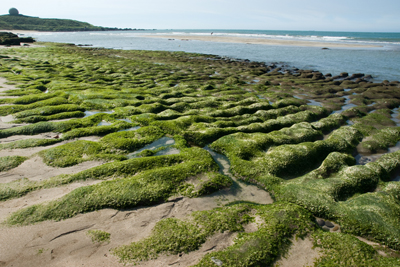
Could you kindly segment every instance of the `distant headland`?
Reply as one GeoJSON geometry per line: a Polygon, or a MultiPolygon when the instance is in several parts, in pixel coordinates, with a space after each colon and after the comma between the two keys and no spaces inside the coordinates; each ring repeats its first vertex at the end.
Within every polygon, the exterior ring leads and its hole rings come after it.
{"type": "Polygon", "coordinates": [[[140,30],[142,29],[122,28],[115,28],[96,26],[88,23],[74,20],[66,19],[42,18],[30,16],[23,15],[19,13],[18,9],[14,8],[9,8],[9,14],[0,15],[0,30],[23,30],[46,31],[105,31],[128,30],[140,30]]]}

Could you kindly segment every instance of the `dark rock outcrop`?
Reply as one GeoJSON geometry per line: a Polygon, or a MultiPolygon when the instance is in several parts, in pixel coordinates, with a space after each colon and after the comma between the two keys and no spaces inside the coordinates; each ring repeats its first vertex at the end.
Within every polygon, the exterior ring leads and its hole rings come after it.
{"type": "Polygon", "coordinates": [[[32,43],[36,41],[31,37],[26,37],[22,38],[18,37],[18,35],[8,32],[0,32],[0,45],[19,45],[22,43],[32,43]]]}

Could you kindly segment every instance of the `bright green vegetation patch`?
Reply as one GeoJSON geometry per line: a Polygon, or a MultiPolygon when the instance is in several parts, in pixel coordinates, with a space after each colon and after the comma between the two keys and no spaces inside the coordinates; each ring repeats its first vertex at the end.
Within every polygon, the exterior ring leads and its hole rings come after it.
{"type": "Polygon", "coordinates": [[[111,234],[107,232],[100,230],[89,230],[88,232],[87,230],[87,235],[90,237],[93,243],[99,243],[110,242],[110,238],[111,234]]]}
{"type": "MultiPolygon", "coordinates": [[[[36,114],[49,114],[56,113],[56,108],[50,106],[56,106],[66,104],[68,104],[68,100],[62,97],[54,97],[54,98],[38,101],[34,103],[26,105],[12,105],[0,106],[0,115],[3,116],[10,114],[12,114],[19,113],[15,116],[22,117],[23,117],[36,114]]],[[[64,108],[65,110],[65,105],[64,108]]]]}
{"type": "Polygon", "coordinates": [[[27,158],[28,157],[14,156],[7,156],[3,157],[0,157],[0,171],[6,171],[14,168],[18,166],[24,162],[27,158]]]}
{"type": "MultiPolygon", "coordinates": [[[[147,170],[135,175],[132,173],[123,178],[118,178],[100,183],[95,185],[78,188],[58,200],[52,201],[45,204],[33,205],[25,209],[22,209],[12,214],[7,221],[10,224],[27,224],[47,220],[60,220],[75,216],[77,214],[105,208],[114,208],[119,209],[144,205],[148,206],[162,202],[177,193],[177,186],[182,183],[188,178],[200,174],[218,170],[218,166],[207,151],[197,148],[191,148],[186,151],[186,160],[179,164],[147,170]]],[[[161,161],[168,160],[168,156],[154,157],[161,161]]]]}
{"type": "Polygon", "coordinates": [[[337,151],[342,152],[349,152],[358,144],[362,137],[361,133],[351,127],[342,127],[332,133],[328,139],[322,141],[320,140],[313,142],[303,142],[306,141],[312,141],[321,136],[321,132],[315,130],[308,124],[297,124],[289,128],[267,134],[259,134],[247,135],[241,134],[226,136],[213,143],[211,147],[217,151],[227,155],[230,160],[232,165],[231,169],[234,174],[244,180],[256,181],[262,184],[271,190],[271,186],[277,181],[276,177],[288,179],[304,174],[319,165],[328,155],[331,152],[337,151]]]}
{"type": "Polygon", "coordinates": [[[60,139],[23,139],[25,140],[21,140],[2,144],[0,144],[0,150],[7,149],[18,149],[25,148],[42,146],[46,146],[54,144],[63,141],[60,139]]]}
{"type": "Polygon", "coordinates": [[[394,182],[387,183],[384,188],[374,192],[382,182],[390,179],[390,175],[400,167],[400,153],[396,152],[385,155],[375,162],[366,165],[348,166],[355,163],[347,155],[330,154],[320,168],[302,177],[283,183],[279,187],[275,187],[275,196],[277,200],[289,201],[301,205],[318,216],[338,220],[342,226],[342,231],[366,237],[397,250],[400,248],[400,232],[397,227],[399,223],[400,205],[399,199],[400,185],[394,182]]]}
{"type": "Polygon", "coordinates": [[[185,196],[192,197],[197,197],[215,192],[223,188],[227,188],[233,185],[231,178],[227,176],[217,173],[208,173],[189,178],[186,183],[182,184],[181,188],[178,189],[179,193],[185,196]]]}
{"type": "Polygon", "coordinates": [[[389,183],[384,190],[380,192],[363,194],[353,198],[345,202],[340,204],[340,212],[342,212],[342,216],[339,220],[343,227],[344,232],[365,237],[396,250],[400,250],[400,231],[398,227],[400,220],[400,198],[399,200],[400,186],[396,183],[389,183]]]}
{"type": "MultiPolygon", "coordinates": [[[[86,141],[76,141],[53,148],[41,151],[39,154],[47,165],[58,167],[65,167],[75,165],[82,162],[98,159],[111,160],[125,160],[126,157],[119,154],[133,151],[155,141],[163,136],[164,134],[159,128],[151,126],[147,126],[134,131],[124,131],[112,133],[107,135],[100,140],[100,142],[86,141]]],[[[111,131],[112,132],[122,127],[125,128],[130,124],[123,121],[117,121],[117,125],[105,126],[101,126],[82,128],[72,130],[63,136],[63,139],[70,139],[73,137],[77,137],[100,134],[111,131]]]]}
{"type": "Polygon", "coordinates": [[[33,135],[48,132],[67,132],[73,129],[79,128],[83,128],[93,126],[98,124],[106,114],[98,114],[82,119],[72,119],[67,121],[55,122],[40,122],[23,126],[15,127],[3,130],[0,130],[0,138],[8,137],[14,135],[33,135]]]}
{"type": "MultiPolygon", "coordinates": [[[[150,157],[136,158],[123,161],[116,161],[104,164],[75,174],[67,175],[61,175],[53,177],[47,180],[39,181],[31,181],[27,179],[22,179],[7,183],[0,183],[0,200],[4,200],[15,197],[19,197],[24,195],[31,191],[45,188],[49,188],[71,183],[73,182],[91,179],[105,180],[117,177],[126,177],[134,175],[147,170],[177,165],[191,159],[191,150],[185,148],[183,141],[176,137],[176,147],[182,149],[181,153],[173,155],[150,157]]],[[[203,187],[206,191],[214,189],[218,186],[224,187],[227,182],[225,177],[215,176],[215,181],[206,182],[203,187]]],[[[72,159],[76,162],[79,158],[72,159]]]]}
{"type": "Polygon", "coordinates": [[[164,133],[160,128],[152,126],[143,127],[134,131],[125,131],[113,133],[107,135],[101,139],[100,143],[104,145],[105,148],[114,149],[122,151],[129,152],[133,151],[153,142],[162,137],[164,133]]]}
{"type": "Polygon", "coordinates": [[[293,204],[280,203],[262,206],[250,204],[236,204],[207,211],[195,212],[185,221],[173,218],[164,219],[157,223],[150,237],[134,243],[114,249],[113,253],[126,263],[130,262],[137,263],[141,261],[157,258],[158,254],[171,254],[186,253],[196,250],[210,237],[219,232],[236,232],[240,233],[234,244],[223,251],[210,253],[200,262],[198,266],[212,266],[216,265],[209,258],[216,257],[228,266],[250,266],[269,265],[276,259],[278,255],[286,250],[290,244],[289,240],[293,235],[304,236],[311,229],[315,228],[311,215],[305,210],[293,204]],[[244,233],[244,225],[255,221],[256,216],[262,221],[258,227],[258,231],[251,233],[244,233]]]}
{"type": "Polygon", "coordinates": [[[395,126],[395,124],[390,118],[390,110],[379,110],[379,111],[371,113],[370,113],[366,116],[360,118],[356,118],[352,120],[356,123],[360,123],[364,125],[374,126],[375,127],[379,129],[380,129],[386,126],[395,126]]]}
{"type": "Polygon", "coordinates": [[[348,234],[323,232],[316,224],[314,217],[305,209],[293,204],[280,202],[269,205],[258,205],[249,203],[233,204],[207,211],[194,212],[184,220],[173,218],[163,219],[155,225],[150,236],[139,241],[113,249],[113,254],[120,258],[121,262],[135,264],[157,258],[160,255],[174,255],[182,253],[187,253],[198,250],[209,238],[218,233],[237,233],[234,243],[225,249],[206,254],[196,266],[216,266],[216,263],[228,266],[270,266],[279,258],[286,255],[292,243],[293,239],[309,237],[313,240],[314,246],[320,248],[321,256],[316,261],[322,266],[386,266],[397,266],[400,262],[399,258],[381,257],[373,247],[348,234]],[[250,223],[257,225],[252,232],[245,232],[245,227],[250,223]]]}
{"type": "Polygon", "coordinates": [[[84,112],[80,111],[75,111],[71,112],[64,112],[52,115],[46,116],[39,115],[31,116],[28,117],[15,120],[14,122],[19,123],[33,123],[43,121],[59,120],[71,118],[75,118],[84,117],[84,112]]]}
{"type": "Polygon", "coordinates": [[[126,159],[124,156],[107,153],[102,148],[101,144],[96,142],[79,140],[81,141],[76,141],[52,148],[39,152],[39,154],[47,165],[57,167],[66,167],[78,164],[85,161],[96,160],[121,160],[126,159]]]}
{"type": "Polygon", "coordinates": [[[366,151],[371,153],[379,151],[386,151],[388,147],[393,146],[400,140],[400,127],[392,127],[390,128],[385,128],[378,131],[374,134],[367,138],[360,144],[362,151],[366,151]]]}
{"type": "Polygon", "coordinates": [[[367,267],[371,266],[375,267],[376,266],[400,266],[400,258],[384,257],[379,255],[373,247],[359,240],[353,236],[347,234],[335,233],[330,233],[319,231],[312,235],[314,241],[314,245],[322,250],[323,256],[317,259],[314,266],[363,266],[367,267]]]}
{"type": "Polygon", "coordinates": [[[29,181],[28,179],[24,178],[25,179],[20,179],[12,182],[6,183],[0,183],[0,201],[6,200],[11,198],[18,197],[25,195],[31,191],[41,188],[41,183],[29,181]]]}

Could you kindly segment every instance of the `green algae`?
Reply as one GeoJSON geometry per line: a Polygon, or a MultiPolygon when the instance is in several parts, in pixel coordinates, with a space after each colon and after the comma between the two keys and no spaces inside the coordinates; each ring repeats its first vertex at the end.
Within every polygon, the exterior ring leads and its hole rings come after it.
{"type": "Polygon", "coordinates": [[[368,153],[373,153],[379,151],[386,151],[388,147],[393,146],[400,140],[400,128],[398,127],[393,127],[391,128],[385,128],[378,131],[365,140],[362,141],[360,145],[363,151],[370,152],[368,153]]]}
{"type": "Polygon", "coordinates": [[[319,172],[318,168],[313,175],[313,173],[308,174],[303,177],[297,178],[283,184],[275,188],[275,197],[279,200],[283,200],[296,203],[306,208],[318,216],[335,219],[342,223],[342,231],[363,236],[389,246],[395,249],[399,249],[399,241],[400,234],[396,227],[398,224],[399,203],[398,194],[399,186],[390,182],[382,191],[372,192],[378,188],[378,184],[389,179],[391,173],[398,169],[400,165],[398,161],[400,153],[394,152],[382,157],[376,162],[368,164],[364,166],[349,166],[339,157],[332,158],[340,166],[339,171],[330,173],[329,177],[319,177],[315,174],[319,172]]]}
{"type": "Polygon", "coordinates": [[[68,100],[64,98],[60,97],[55,97],[53,98],[35,102],[31,104],[25,105],[16,105],[0,106],[0,115],[3,116],[10,114],[13,114],[19,112],[25,111],[30,112],[29,110],[36,108],[66,104],[68,104],[68,100]]]}
{"type": "Polygon", "coordinates": [[[7,129],[0,130],[0,138],[3,138],[15,135],[32,135],[49,132],[67,132],[74,129],[88,127],[96,125],[103,120],[103,117],[108,114],[97,114],[86,118],[78,119],[72,119],[67,121],[55,122],[50,121],[48,122],[40,122],[23,126],[15,127],[7,129]]]}
{"type": "Polygon", "coordinates": [[[107,135],[100,140],[100,142],[104,147],[108,148],[127,152],[131,152],[146,145],[151,143],[160,138],[165,134],[160,128],[153,126],[143,127],[138,129],[134,131],[125,131],[112,133],[107,135]]]}
{"type": "Polygon", "coordinates": [[[206,174],[190,178],[183,184],[182,184],[178,191],[181,195],[191,197],[197,197],[213,193],[223,188],[229,188],[233,184],[231,179],[228,176],[217,173],[208,173],[206,174]]]}
{"type": "Polygon", "coordinates": [[[192,220],[184,221],[173,218],[164,219],[156,224],[150,237],[134,243],[114,249],[113,253],[120,258],[122,262],[137,262],[156,258],[161,253],[171,254],[186,253],[197,250],[206,239],[219,232],[239,232],[240,234],[236,240],[234,245],[221,252],[212,252],[204,257],[198,266],[211,266],[215,264],[209,259],[214,256],[226,264],[236,266],[250,266],[270,264],[288,247],[290,238],[294,235],[302,236],[307,233],[307,228],[315,227],[308,212],[294,204],[279,204],[258,206],[251,204],[236,204],[207,211],[191,213],[192,220]],[[254,216],[260,216],[263,222],[255,233],[244,233],[244,225],[254,221],[254,216]]]}
{"type": "Polygon", "coordinates": [[[4,157],[0,157],[0,170],[1,172],[9,170],[14,168],[18,166],[24,162],[27,158],[28,157],[14,156],[6,156],[4,157]]]}
{"type": "MultiPolygon", "coordinates": [[[[307,142],[303,142],[316,140],[322,134],[306,124],[299,124],[283,130],[266,134],[257,134],[253,140],[251,135],[242,142],[237,142],[234,135],[224,137],[211,144],[211,148],[228,156],[232,165],[232,171],[236,176],[246,180],[257,180],[259,176],[267,174],[273,176],[289,179],[305,173],[313,168],[320,163],[329,153],[334,151],[343,152],[351,151],[359,142],[363,136],[356,129],[349,127],[342,127],[334,131],[329,138],[323,141],[307,142]]],[[[238,135],[239,138],[244,135],[238,135]]]]}
{"type": "Polygon", "coordinates": [[[0,183],[0,200],[4,200],[15,197],[19,197],[24,195],[31,191],[38,190],[44,188],[50,188],[79,181],[90,180],[88,179],[103,180],[112,179],[118,177],[125,177],[137,174],[146,170],[176,165],[181,163],[189,158],[189,154],[182,150],[181,154],[156,157],[135,158],[124,161],[117,161],[106,163],[102,165],[70,175],[61,175],[53,177],[47,180],[37,182],[26,179],[22,179],[7,183],[0,183]]]}
{"type": "Polygon", "coordinates": [[[400,259],[393,257],[386,257],[379,255],[377,251],[371,246],[361,241],[355,237],[347,234],[335,233],[329,233],[320,231],[312,235],[314,241],[314,245],[322,250],[323,256],[317,259],[315,263],[316,266],[390,266],[400,266],[400,259]]]}
{"type": "Polygon", "coordinates": [[[38,155],[42,157],[44,162],[49,166],[58,167],[65,167],[72,166],[85,161],[96,160],[122,160],[127,158],[123,156],[107,153],[102,148],[101,144],[96,142],[80,140],[45,150],[41,151],[38,155]]]}
{"type": "Polygon", "coordinates": [[[87,234],[91,239],[93,243],[102,243],[106,242],[109,243],[110,241],[111,234],[107,232],[100,230],[91,230],[87,231],[87,234]]]}
{"type": "Polygon", "coordinates": [[[24,139],[26,140],[22,140],[1,144],[0,145],[0,150],[11,149],[19,149],[33,147],[46,146],[54,144],[63,141],[60,139],[24,139]]]}
{"type": "MultiPolygon", "coordinates": [[[[104,208],[120,208],[134,207],[140,205],[152,205],[164,201],[176,192],[176,185],[183,182],[188,178],[204,172],[217,171],[217,166],[207,151],[194,148],[190,150],[190,159],[174,166],[169,166],[146,170],[139,174],[135,175],[131,173],[125,177],[103,182],[95,185],[82,187],[75,190],[60,199],[44,204],[34,205],[18,211],[9,217],[8,224],[27,224],[47,220],[60,220],[75,216],[76,214],[104,208]]],[[[161,156],[157,159],[168,158],[168,156],[161,156]]]]}
{"type": "Polygon", "coordinates": [[[61,175],[37,182],[26,179],[0,184],[0,200],[23,196],[31,191],[89,179],[108,180],[98,184],[77,189],[58,200],[21,209],[8,218],[8,224],[26,224],[47,220],[59,220],[102,208],[122,208],[153,205],[177,195],[196,197],[209,194],[232,185],[231,178],[217,173],[218,167],[207,152],[195,147],[210,144],[211,148],[229,158],[232,175],[268,190],[275,200],[293,203],[277,203],[270,206],[250,205],[239,215],[229,215],[228,207],[186,220],[169,219],[160,221],[150,238],[114,251],[124,262],[135,262],[156,257],[161,253],[174,254],[196,250],[209,237],[219,231],[240,232],[234,245],[222,251],[209,253],[199,262],[200,266],[214,266],[214,258],[233,266],[255,266],[272,264],[289,247],[291,238],[298,233],[310,233],[325,255],[315,263],[324,266],[350,265],[361,266],[389,266],[399,264],[395,260],[378,256],[375,250],[354,239],[355,234],[398,250],[399,189],[395,182],[389,182],[399,169],[399,153],[391,153],[363,166],[354,166],[355,161],[351,154],[355,148],[367,152],[383,151],[398,142],[398,130],[391,118],[391,109],[400,105],[397,84],[334,80],[314,71],[305,71],[281,73],[279,68],[272,71],[262,63],[225,59],[214,56],[179,52],[110,50],[98,48],[79,48],[72,45],[48,44],[44,47],[32,48],[21,57],[21,49],[8,49],[0,60],[0,74],[20,89],[7,91],[6,95],[20,97],[0,99],[0,116],[10,115],[27,125],[0,130],[0,138],[54,132],[60,135],[58,139],[32,139],[0,144],[1,150],[51,145],[66,140],[73,142],[39,152],[46,164],[60,167],[71,166],[87,160],[112,161],[72,175],[61,175]],[[139,158],[127,159],[126,155],[153,142],[164,136],[173,136],[180,154],[157,156],[155,150],[144,150],[139,158]],[[317,230],[310,214],[334,220],[341,225],[341,231],[349,234],[327,233],[317,230]],[[255,213],[266,219],[255,233],[243,233],[243,227],[255,213]],[[344,95],[359,106],[329,115],[332,109],[339,110],[344,102],[344,95]],[[97,134],[102,137],[98,143],[73,139],[97,134]],[[308,100],[318,101],[323,107],[307,105],[308,100]],[[293,229],[289,226],[293,220],[303,226],[293,229]],[[89,111],[102,112],[85,118],[89,111]],[[158,236],[166,228],[169,235],[158,236]],[[356,124],[343,126],[349,119],[356,124]],[[103,120],[111,125],[99,125],[103,120]],[[307,225],[307,230],[295,230],[307,225]]]}

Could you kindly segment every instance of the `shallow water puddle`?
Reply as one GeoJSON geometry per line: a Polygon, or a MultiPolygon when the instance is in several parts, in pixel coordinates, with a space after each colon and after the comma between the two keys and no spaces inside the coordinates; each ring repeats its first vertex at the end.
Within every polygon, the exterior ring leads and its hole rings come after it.
{"type": "Polygon", "coordinates": [[[331,114],[340,113],[348,109],[355,107],[357,107],[357,105],[350,103],[349,104],[350,100],[350,97],[348,96],[343,96],[344,99],[345,97],[345,102],[341,109],[340,110],[336,110],[331,113],[331,114]]]}
{"type": "Polygon", "coordinates": [[[119,130],[118,132],[127,131],[134,131],[140,129],[138,128],[142,128],[140,126],[136,126],[134,127],[133,127],[126,129],[119,130]]]}
{"type": "Polygon", "coordinates": [[[124,121],[130,123],[131,123],[133,122],[129,119],[119,119],[117,120],[124,121]]]}
{"type": "Polygon", "coordinates": [[[357,154],[355,157],[356,161],[356,165],[364,165],[370,162],[373,162],[377,160],[382,156],[388,153],[392,153],[400,150],[400,142],[397,142],[395,146],[391,147],[388,148],[388,152],[382,153],[373,154],[369,155],[365,155],[357,154]]]}
{"type": "MultiPolygon", "coordinates": [[[[174,150],[170,151],[172,150],[164,151],[168,149],[168,146],[171,146],[175,144],[175,140],[169,137],[163,137],[146,146],[134,152],[127,155],[127,156],[129,159],[133,158],[137,158],[139,153],[145,150],[155,150],[162,147],[167,147],[167,148],[157,152],[156,155],[164,155],[177,154],[173,152],[177,152],[174,150]],[[169,152],[171,154],[164,154],[161,152],[166,151],[163,153],[167,153],[169,152]]],[[[178,149],[175,150],[179,151],[178,149]]]]}
{"type": "Polygon", "coordinates": [[[104,113],[111,114],[115,111],[86,111],[84,112],[85,114],[84,118],[90,116],[100,113],[104,113]]]}
{"type": "MultiPolygon", "coordinates": [[[[322,104],[321,103],[316,101],[312,99],[307,99],[308,102],[307,105],[315,106],[319,106],[322,107],[322,104]]],[[[297,95],[293,95],[294,98],[299,99],[303,99],[303,98],[297,95]]],[[[301,94],[304,95],[306,94],[301,94]]]]}
{"type": "Polygon", "coordinates": [[[400,126],[399,112],[399,108],[395,108],[392,110],[393,112],[391,115],[392,122],[393,120],[396,124],[396,126],[400,126]]]}
{"type": "Polygon", "coordinates": [[[155,155],[155,156],[168,155],[179,154],[180,152],[181,151],[173,147],[169,147],[167,148],[157,152],[155,155]]]}
{"type": "Polygon", "coordinates": [[[232,175],[229,171],[230,167],[230,163],[228,158],[227,157],[216,152],[207,146],[206,145],[203,149],[207,150],[211,155],[218,165],[219,167],[219,172],[222,174],[232,177],[232,175]]]}
{"type": "Polygon", "coordinates": [[[112,124],[108,122],[103,120],[102,122],[101,120],[100,124],[99,122],[97,126],[108,126],[112,124]]]}
{"type": "Polygon", "coordinates": [[[233,181],[233,185],[228,189],[222,190],[212,195],[205,197],[211,200],[217,196],[218,198],[218,203],[227,203],[231,201],[249,201],[258,203],[263,204],[268,204],[273,203],[273,200],[268,192],[252,184],[248,184],[242,181],[235,178],[230,172],[230,162],[227,157],[216,152],[207,146],[202,148],[209,152],[212,157],[219,167],[219,172],[230,177],[233,181]]]}
{"type": "Polygon", "coordinates": [[[322,104],[321,103],[311,99],[307,101],[309,101],[310,102],[306,104],[308,105],[314,106],[318,106],[322,107],[322,104]]]}

